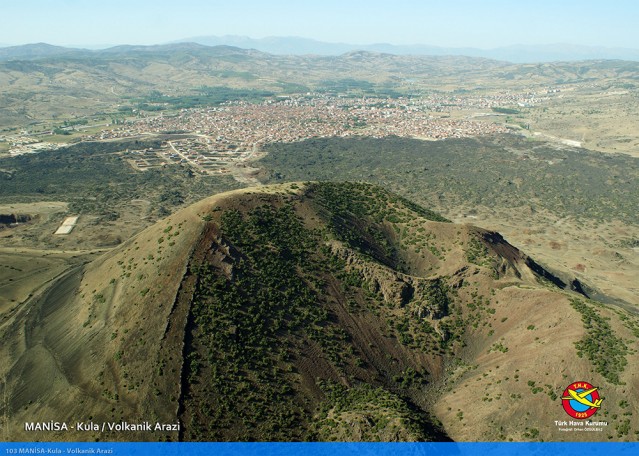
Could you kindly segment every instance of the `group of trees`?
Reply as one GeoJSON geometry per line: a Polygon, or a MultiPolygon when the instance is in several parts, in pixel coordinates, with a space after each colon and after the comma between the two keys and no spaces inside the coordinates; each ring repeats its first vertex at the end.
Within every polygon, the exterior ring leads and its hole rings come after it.
{"type": "Polygon", "coordinates": [[[316,138],[296,143],[267,145],[266,150],[270,153],[259,162],[270,172],[271,182],[310,180],[341,181],[365,181],[382,186],[421,204],[442,211],[452,208],[474,208],[484,206],[492,211],[517,207],[523,207],[538,211],[545,209],[561,217],[571,216],[583,220],[609,221],[615,219],[636,224],[635,209],[639,202],[636,190],[639,185],[639,175],[634,158],[622,155],[608,155],[582,150],[559,150],[541,141],[533,144],[513,135],[496,137],[451,139],[440,141],[422,141],[408,138],[390,137],[382,139],[368,138],[316,138]]]}

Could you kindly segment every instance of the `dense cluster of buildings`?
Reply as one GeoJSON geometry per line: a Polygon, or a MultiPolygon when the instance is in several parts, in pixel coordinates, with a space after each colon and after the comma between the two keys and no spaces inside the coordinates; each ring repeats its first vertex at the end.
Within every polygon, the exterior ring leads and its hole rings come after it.
{"type": "MultiPolygon", "coordinates": [[[[341,137],[359,135],[382,137],[391,135],[437,139],[474,136],[504,132],[505,128],[496,124],[469,119],[456,119],[433,115],[433,106],[438,107],[442,100],[415,99],[344,98],[325,96],[303,96],[278,100],[272,100],[259,104],[239,102],[216,107],[185,109],[175,115],[142,117],[111,130],[105,130],[89,139],[107,139],[133,136],[148,133],[161,133],[169,131],[186,131],[233,143],[240,149],[269,142],[292,142],[314,137],[341,137]]],[[[455,106],[466,108],[470,106],[466,100],[455,106]]]]}
{"type": "Polygon", "coordinates": [[[165,134],[169,132],[190,132],[191,138],[167,141],[162,149],[155,151],[134,151],[135,157],[129,157],[133,166],[142,170],[161,165],[154,160],[159,158],[163,164],[179,163],[187,164],[202,174],[230,173],[230,169],[252,157],[262,144],[277,142],[293,142],[315,137],[345,137],[358,135],[382,138],[390,135],[433,139],[456,138],[505,132],[506,128],[491,122],[482,122],[470,119],[443,118],[432,113],[432,109],[420,99],[343,98],[339,97],[307,95],[298,97],[271,100],[258,104],[235,102],[216,107],[184,109],[175,114],[146,116],[86,138],[88,140],[101,140],[131,137],[147,134],[165,134]]]}
{"type": "MultiPolygon", "coordinates": [[[[228,166],[246,160],[264,144],[275,142],[293,142],[315,137],[343,137],[354,136],[385,137],[390,135],[428,139],[460,138],[507,132],[505,127],[490,121],[476,120],[477,113],[492,114],[492,109],[504,106],[531,106],[543,100],[543,94],[527,93],[501,93],[483,96],[463,94],[434,94],[411,98],[350,97],[316,93],[270,99],[262,103],[232,102],[215,107],[202,107],[157,113],[138,112],[138,117],[102,130],[96,134],[83,136],[83,140],[105,140],[177,132],[189,133],[193,139],[168,141],[161,150],[135,151],[125,154],[133,167],[141,170],[173,163],[187,163],[204,174],[228,172],[228,166]]],[[[23,153],[53,146],[28,136],[13,139],[11,147],[13,153],[23,153]]]]}

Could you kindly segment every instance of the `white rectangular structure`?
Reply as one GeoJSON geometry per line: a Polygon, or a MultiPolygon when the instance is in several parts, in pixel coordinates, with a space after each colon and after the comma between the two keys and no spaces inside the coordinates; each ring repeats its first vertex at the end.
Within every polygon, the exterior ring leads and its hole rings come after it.
{"type": "Polygon", "coordinates": [[[57,235],[65,235],[71,233],[71,232],[74,228],[79,218],[79,216],[74,216],[70,217],[67,217],[63,222],[61,225],[54,234],[57,235]]]}

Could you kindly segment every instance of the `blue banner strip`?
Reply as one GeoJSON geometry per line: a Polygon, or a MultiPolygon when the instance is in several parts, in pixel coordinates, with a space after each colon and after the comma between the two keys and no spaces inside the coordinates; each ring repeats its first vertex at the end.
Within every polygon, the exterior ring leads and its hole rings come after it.
{"type": "Polygon", "coordinates": [[[468,455],[495,456],[525,455],[580,456],[595,454],[610,456],[622,455],[627,456],[639,454],[639,443],[134,443],[110,442],[88,443],[0,443],[0,455],[112,455],[116,456],[133,455],[243,456],[413,456],[464,456],[468,455]]]}

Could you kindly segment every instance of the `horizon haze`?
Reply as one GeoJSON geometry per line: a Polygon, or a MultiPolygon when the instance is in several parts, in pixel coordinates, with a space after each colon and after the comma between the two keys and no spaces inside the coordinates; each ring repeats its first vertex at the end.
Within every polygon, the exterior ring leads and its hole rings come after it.
{"type": "Polygon", "coordinates": [[[223,36],[205,36],[193,37],[166,43],[158,43],[151,45],[113,45],[89,46],[77,45],[65,47],[42,42],[13,46],[0,45],[0,61],[12,60],[50,58],[62,56],[83,55],[87,53],[109,53],[115,50],[134,49],[144,49],[151,50],[163,48],[167,50],[178,47],[191,46],[195,47],[202,46],[210,47],[227,46],[245,50],[255,50],[275,56],[338,56],[354,52],[364,52],[402,56],[459,56],[479,58],[515,63],[525,63],[572,62],[594,60],[616,60],[639,61],[639,49],[580,46],[567,44],[533,45],[514,45],[489,49],[482,49],[474,47],[442,47],[425,44],[399,45],[380,43],[361,45],[346,43],[325,42],[301,37],[269,37],[258,39],[245,36],[227,35],[223,36]]]}
{"type": "Polygon", "coordinates": [[[631,48],[639,41],[639,33],[634,25],[639,9],[636,3],[627,1],[615,2],[614,7],[603,1],[563,2],[559,4],[545,0],[535,3],[534,7],[500,0],[479,3],[466,0],[442,3],[398,1],[391,6],[378,0],[349,2],[328,1],[301,5],[285,0],[263,4],[254,0],[245,0],[228,4],[187,0],[179,3],[139,1],[133,3],[115,0],[106,4],[88,4],[74,0],[52,3],[39,0],[28,0],[3,6],[4,25],[0,33],[0,42],[9,45],[44,42],[55,45],[93,47],[114,44],[148,45],[182,40],[190,36],[248,36],[258,39],[276,36],[301,36],[312,40],[360,45],[386,43],[398,46],[425,44],[436,47],[489,49],[518,45],[547,45],[558,43],[592,47],[631,48]]]}

